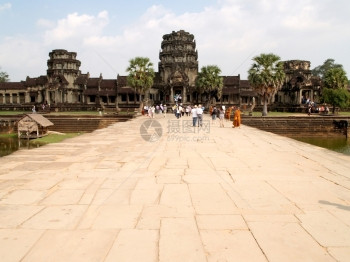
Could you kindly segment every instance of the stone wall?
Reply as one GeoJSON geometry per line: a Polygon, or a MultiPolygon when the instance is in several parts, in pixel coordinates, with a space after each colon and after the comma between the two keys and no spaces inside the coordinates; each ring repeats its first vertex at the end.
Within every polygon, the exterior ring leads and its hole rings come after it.
{"type": "MultiPolygon", "coordinates": [[[[104,116],[100,117],[90,116],[61,116],[45,115],[45,117],[51,121],[55,125],[49,127],[49,131],[66,132],[91,132],[98,129],[107,127],[112,124],[117,122],[126,121],[134,116],[133,115],[123,116],[104,116]]],[[[17,132],[17,121],[23,116],[18,115],[16,116],[0,116],[0,133],[12,133],[17,132]]]]}
{"type": "Polygon", "coordinates": [[[293,137],[310,136],[338,136],[345,135],[342,130],[338,129],[334,124],[334,121],[346,120],[350,124],[350,117],[328,116],[321,116],[289,117],[252,117],[242,116],[242,124],[260,129],[266,131],[281,135],[293,137]]]}

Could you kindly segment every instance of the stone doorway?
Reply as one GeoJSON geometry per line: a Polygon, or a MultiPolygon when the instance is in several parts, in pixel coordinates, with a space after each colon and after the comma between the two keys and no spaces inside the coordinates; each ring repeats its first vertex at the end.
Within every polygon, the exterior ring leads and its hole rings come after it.
{"type": "Polygon", "coordinates": [[[174,92],[174,102],[177,103],[175,102],[182,103],[183,101],[183,87],[181,86],[177,86],[173,88],[174,92]]]}

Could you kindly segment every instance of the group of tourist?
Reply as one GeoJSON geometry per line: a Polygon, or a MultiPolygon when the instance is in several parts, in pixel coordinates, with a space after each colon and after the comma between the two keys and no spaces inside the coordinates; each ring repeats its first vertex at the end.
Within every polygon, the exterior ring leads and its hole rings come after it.
{"type": "Polygon", "coordinates": [[[215,124],[217,117],[219,120],[219,125],[220,127],[224,127],[224,119],[227,119],[225,120],[230,121],[232,111],[233,113],[233,128],[236,127],[240,127],[241,121],[241,112],[239,107],[237,107],[233,106],[226,109],[225,106],[218,107],[218,108],[215,106],[209,108],[209,114],[211,115],[212,119],[212,124],[215,124]]]}
{"type": "Polygon", "coordinates": [[[186,116],[184,115],[189,116],[190,116],[190,115],[192,111],[192,107],[190,105],[184,106],[183,106],[181,102],[180,104],[175,104],[172,108],[173,111],[175,115],[178,119],[181,117],[186,116]]]}
{"type": "MultiPolygon", "coordinates": [[[[239,107],[234,106],[227,108],[224,105],[220,107],[210,106],[209,111],[212,120],[211,124],[216,124],[216,119],[219,119],[219,127],[225,127],[224,121],[230,121],[231,116],[233,113],[233,120],[232,127],[240,127],[241,121],[241,112],[239,107]]],[[[193,125],[194,127],[198,126],[199,127],[203,125],[203,115],[205,108],[201,104],[192,106],[190,105],[185,106],[181,103],[177,103],[171,108],[176,118],[187,117],[192,116],[193,125]]],[[[166,118],[167,109],[167,105],[159,104],[161,105],[144,106],[141,114],[146,115],[151,118],[154,118],[156,114],[161,114],[166,118]]]]}
{"type": "Polygon", "coordinates": [[[162,114],[164,118],[165,116],[166,118],[167,109],[167,105],[159,104],[161,105],[144,106],[144,108],[142,110],[142,115],[146,115],[151,118],[154,118],[155,116],[155,114],[162,114]]]}

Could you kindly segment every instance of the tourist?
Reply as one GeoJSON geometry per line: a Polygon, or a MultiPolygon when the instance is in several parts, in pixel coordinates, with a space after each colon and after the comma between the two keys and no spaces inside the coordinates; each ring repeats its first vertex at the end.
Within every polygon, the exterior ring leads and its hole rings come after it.
{"type": "Polygon", "coordinates": [[[182,118],[181,117],[183,113],[183,108],[181,103],[178,107],[178,118],[182,118]]]}
{"type": "Polygon", "coordinates": [[[175,115],[178,120],[181,116],[180,110],[181,110],[180,106],[177,105],[175,109],[175,115]]]}
{"type": "Polygon", "coordinates": [[[217,108],[214,106],[211,111],[212,121],[212,123],[214,123],[216,119],[218,112],[217,108]]]}
{"type": "Polygon", "coordinates": [[[198,118],[197,113],[197,105],[195,105],[193,109],[191,111],[193,121],[193,125],[195,128],[197,121],[198,118]]]}
{"type": "Polygon", "coordinates": [[[203,110],[202,105],[199,105],[197,108],[196,113],[197,111],[198,125],[198,126],[202,126],[203,116],[203,110]]]}
{"type": "Polygon", "coordinates": [[[220,127],[224,127],[224,122],[225,112],[223,108],[224,107],[220,108],[219,109],[219,113],[220,127]]]}
{"type": "Polygon", "coordinates": [[[148,110],[148,115],[150,118],[154,118],[155,110],[155,108],[153,104],[148,110]]]}
{"type": "Polygon", "coordinates": [[[32,113],[36,113],[36,109],[34,104],[32,108],[32,113]]]}
{"type": "Polygon", "coordinates": [[[187,106],[186,107],[186,111],[185,109],[186,116],[190,116],[189,115],[191,111],[191,107],[189,105],[187,106]]]}
{"type": "Polygon", "coordinates": [[[234,116],[233,127],[240,127],[241,121],[241,114],[240,107],[237,107],[237,108],[234,113],[234,116]]]}
{"type": "Polygon", "coordinates": [[[164,119],[166,117],[167,109],[166,103],[163,107],[163,115],[164,119]]]}

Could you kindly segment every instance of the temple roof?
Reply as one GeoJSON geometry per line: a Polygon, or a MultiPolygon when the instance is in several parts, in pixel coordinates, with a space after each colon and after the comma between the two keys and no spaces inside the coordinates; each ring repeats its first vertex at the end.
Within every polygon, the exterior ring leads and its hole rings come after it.
{"type": "Polygon", "coordinates": [[[35,78],[31,78],[27,76],[26,80],[24,81],[25,85],[26,86],[30,86],[45,85],[47,82],[48,84],[48,80],[47,76],[40,76],[35,78]]]}
{"type": "Polygon", "coordinates": [[[234,85],[238,86],[239,85],[240,77],[241,76],[223,76],[223,82],[224,86],[234,85]]]}
{"type": "Polygon", "coordinates": [[[0,82],[0,89],[6,90],[10,90],[25,89],[25,86],[23,81],[21,82],[0,82]]]}

